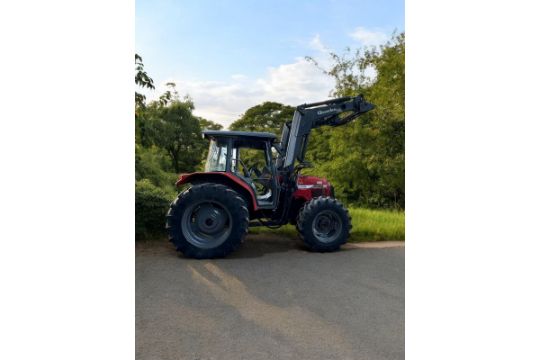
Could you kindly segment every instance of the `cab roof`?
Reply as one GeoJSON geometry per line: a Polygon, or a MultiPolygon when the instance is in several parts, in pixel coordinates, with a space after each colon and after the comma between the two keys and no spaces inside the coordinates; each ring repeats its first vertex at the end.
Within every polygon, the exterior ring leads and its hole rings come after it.
{"type": "Polygon", "coordinates": [[[266,132],[254,132],[232,131],[208,130],[202,131],[204,138],[208,139],[225,137],[240,138],[244,140],[267,141],[271,142],[275,141],[277,137],[275,134],[266,132]]]}

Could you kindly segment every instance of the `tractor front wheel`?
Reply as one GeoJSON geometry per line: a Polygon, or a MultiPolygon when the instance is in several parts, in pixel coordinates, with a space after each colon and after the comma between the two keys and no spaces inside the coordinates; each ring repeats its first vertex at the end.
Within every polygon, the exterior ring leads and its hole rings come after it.
{"type": "Polygon", "coordinates": [[[203,183],[191,187],[180,194],[172,204],[167,215],[166,227],[169,233],[169,238],[178,251],[182,252],[185,256],[199,259],[223,257],[235,250],[243,241],[248,231],[249,219],[249,213],[245,201],[238,193],[224,185],[211,183],[203,183]]]}
{"type": "Polygon", "coordinates": [[[297,229],[301,238],[309,249],[320,252],[328,252],[337,250],[347,241],[352,227],[350,215],[347,210],[339,201],[334,198],[328,197],[317,197],[305,203],[304,207],[300,210],[297,221],[297,229]]]}

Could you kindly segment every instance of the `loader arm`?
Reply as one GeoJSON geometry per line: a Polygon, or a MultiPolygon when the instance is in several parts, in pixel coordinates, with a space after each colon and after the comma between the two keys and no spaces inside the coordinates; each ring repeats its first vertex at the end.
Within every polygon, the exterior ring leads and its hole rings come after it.
{"type": "Polygon", "coordinates": [[[278,160],[277,167],[280,171],[290,176],[294,171],[294,167],[295,161],[302,162],[304,161],[307,145],[309,135],[312,129],[324,126],[339,126],[347,124],[361,115],[373,109],[374,105],[365,101],[362,95],[354,97],[346,97],[334,99],[326,101],[301,105],[297,107],[291,122],[284,125],[281,140],[280,156],[278,160]],[[350,113],[342,118],[339,116],[344,113],[350,113]]]}

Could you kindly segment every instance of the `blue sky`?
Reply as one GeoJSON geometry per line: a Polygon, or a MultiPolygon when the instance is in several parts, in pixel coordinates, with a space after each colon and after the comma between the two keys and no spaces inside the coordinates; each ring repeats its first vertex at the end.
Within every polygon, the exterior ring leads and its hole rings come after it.
{"type": "Polygon", "coordinates": [[[156,91],[147,95],[150,99],[158,96],[166,82],[175,81],[181,94],[189,93],[194,99],[197,114],[226,125],[235,120],[248,108],[266,100],[279,101],[291,105],[325,99],[332,88],[333,81],[303,60],[306,55],[313,56],[324,64],[328,59],[328,51],[341,52],[348,46],[354,48],[383,43],[394,30],[402,31],[404,27],[404,0],[357,1],[341,0],[297,1],[271,0],[248,1],[244,0],[207,0],[159,1],[136,0],[136,52],[142,56],[147,70],[158,86],[156,91]]]}

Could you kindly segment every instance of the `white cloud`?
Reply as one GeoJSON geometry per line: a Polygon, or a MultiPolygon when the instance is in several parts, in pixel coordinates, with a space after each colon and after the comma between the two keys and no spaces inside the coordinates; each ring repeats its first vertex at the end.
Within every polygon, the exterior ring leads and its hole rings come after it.
{"type": "Polygon", "coordinates": [[[328,52],[329,50],[322,42],[319,34],[316,34],[309,44],[309,47],[317,51],[322,52],[328,52]]]}
{"type": "MultiPolygon", "coordinates": [[[[178,92],[182,95],[189,94],[195,103],[195,115],[217,122],[226,127],[236,120],[248,109],[265,101],[274,101],[293,106],[309,102],[314,102],[327,99],[335,84],[333,79],[311,63],[303,58],[296,58],[293,62],[268,68],[263,76],[257,78],[247,76],[243,74],[232,74],[227,81],[207,81],[166,79],[151,93],[145,91],[148,100],[155,100],[167,89],[165,85],[168,81],[176,83],[178,92]]],[[[385,33],[378,31],[370,31],[359,26],[351,35],[365,46],[382,44],[389,38],[385,33]]],[[[329,54],[332,50],[323,44],[317,33],[309,42],[303,44],[318,52],[314,59],[324,68],[328,68],[333,64],[329,54]]],[[[373,80],[376,76],[376,71],[369,67],[365,74],[373,80]]]]}
{"type": "Polygon", "coordinates": [[[273,100],[294,105],[300,104],[306,102],[317,101],[327,97],[334,84],[333,79],[322,73],[322,71],[306,60],[302,58],[298,58],[294,63],[282,65],[275,68],[269,68],[267,76],[256,81],[256,83],[262,90],[265,96],[273,100]]]}
{"type": "Polygon", "coordinates": [[[293,106],[308,102],[313,102],[327,99],[334,85],[334,80],[305,59],[299,57],[291,63],[268,68],[265,75],[259,78],[253,78],[240,74],[233,74],[228,81],[187,81],[168,79],[158,86],[155,91],[147,95],[149,100],[155,99],[166,90],[165,84],[172,81],[176,83],[177,89],[180,94],[189,94],[193,100],[196,108],[194,114],[219,123],[226,127],[241,116],[247,109],[265,101],[274,101],[293,106]]]}
{"type": "Polygon", "coordinates": [[[249,78],[246,75],[242,74],[233,74],[232,76],[231,74],[231,79],[234,80],[245,80],[249,78]]]}
{"type": "Polygon", "coordinates": [[[380,45],[386,42],[390,38],[387,34],[381,31],[377,30],[369,30],[363,27],[357,27],[353,32],[349,34],[353,39],[357,40],[363,44],[361,45],[368,46],[373,46],[380,45]]]}

